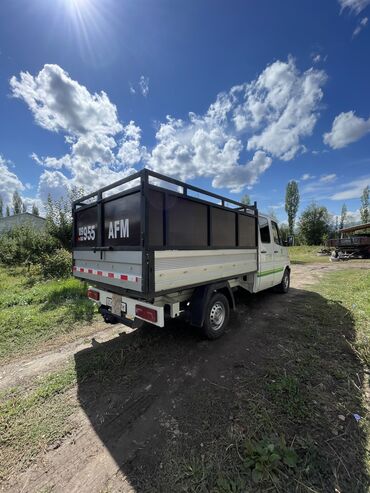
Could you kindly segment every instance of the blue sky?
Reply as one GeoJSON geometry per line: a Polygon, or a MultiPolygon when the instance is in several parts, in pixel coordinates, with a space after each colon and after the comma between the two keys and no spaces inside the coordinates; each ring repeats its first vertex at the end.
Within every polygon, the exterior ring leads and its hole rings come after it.
{"type": "Polygon", "coordinates": [[[345,201],[351,213],[351,219],[357,220],[361,190],[370,183],[370,32],[367,19],[370,14],[370,0],[286,0],[281,2],[262,0],[237,1],[205,0],[4,0],[1,4],[0,33],[0,193],[6,203],[17,189],[27,204],[40,203],[50,192],[57,198],[72,186],[83,187],[86,193],[145,166],[238,199],[247,192],[263,211],[272,209],[281,220],[286,220],[283,206],[286,183],[291,179],[298,179],[301,196],[301,209],[314,200],[327,206],[330,212],[337,215],[345,201]]]}

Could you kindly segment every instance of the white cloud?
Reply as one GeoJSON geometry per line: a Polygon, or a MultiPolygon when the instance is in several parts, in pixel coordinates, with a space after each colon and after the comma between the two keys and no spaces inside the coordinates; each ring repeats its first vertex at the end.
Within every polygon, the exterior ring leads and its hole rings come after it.
{"type": "Polygon", "coordinates": [[[37,75],[33,76],[27,72],[21,72],[19,78],[13,76],[10,81],[13,96],[24,100],[33,114],[37,124],[50,131],[62,133],[70,151],[61,157],[46,156],[42,158],[34,153],[30,156],[39,164],[47,168],[41,175],[39,185],[39,196],[44,199],[49,192],[58,197],[72,186],[82,188],[87,192],[119,179],[134,171],[130,166],[135,161],[134,154],[135,148],[139,148],[140,140],[140,129],[132,122],[125,128],[118,119],[116,106],[110,101],[106,93],[90,93],[86,88],[75,81],[58,65],[45,65],[37,75]],[[121,134],[127,147],[131,146],[131,151],[119,149],[120,157],[117,159],[117,140],[121,134]],[[132,128],[138,129],[136,136],[132,135],[132,128]],[[126,159],[121,159],[124,154],[126,159]]]}
{"type": "Polygon", "coordinates": [[[319,180],[322,183],[331,183],[335,181],[336,181],[337,177],[335,173],[331,174],[326,174],[321,176],[319,180]]]}
{"type": "MultiPolygon", "coordinates": [[[[229,91],[219,94],[203,116],[190,112],[186,119],[178,119],[168,116],[166,121],[159,124],[156,134],[156,142],[150,153],[141,143],[141,129],[132,121],[125,126],[119,121],[116,107],[104,92],[93,93],[73,79],[58,65],[45,65],[36,76],[23,71],[19,77],[12,77],[10,83],[13,96],[24,100],[33,114],[37,124],[48,130],[63,134],[68,151],[60,157],[31,155],[36,162],[46,168],[40,177],[39,196],[45,198],[50,190],[56,197],[72,186],[82,187],[87,192],[119,179],[134,171],[133,166],[141,162],[152,169],[186,180],[202,176],[210,178],[214,187],[225,187],[237,192],[256,183],[261,175],[271,166],[273,157],[288,161],[304,150],[303,139],[311,135],[317,119],[322,97],[322,87],[326,80],[326,72],[312,68],[304,72],[299,71],[293,59],[289,58],[287,62],[277,61],[266,67],[258,77],[251,82],[232,87],[229,91]]],[[[149,78],[141,76],[138,90],[146,97],[149,90],[149,78]]]]}
{"type": "Polygon", "coordinates": [[[357,36],[366,26],[368,23],[368,19],[369,18],[365,17],[361,19],[361,20],[358,24],[353,33],[353,37],[357,36]]]}
{"type": "Polygon", "coordinates": [[[227,187],[234,191],[255,183],[260,175],[272,164],[271,156],[289,161],[304,149],[301,140],[305,137],[311,135],[318,116],[318,109],[322,96],[321,86],[325,83],[326,76],[323,71],[311,69],[301,74],[291,58],[287,62],[277,61],[267,67],[256,80],[233,87],[227,92],[219,94],[203,116],[190,112],[186,120],[167,117],[167,121],[159,126],[156,136],[157,143],[147,159],[148,166],[160,172],[176,176],[182,179],[190,179],[200,176],[213,178],[213,187],[227,187]],[[242,157],[247,151],[255,151],[246,164],[242,164],[247,160],[242,157]]]}
{"type": "Polygon", "coordinates": [[[138,163],[145,155],[145,148],[141,146],[141,130],[139,126],[135,125],[135,121],[131,121],[124,129],[124,137],[122,141],[119,149],[117,155],[118,160],[123,163],[131,166],[138,163]]]}
{"type": "Polygon", "coordinates": [[[143,75],[141,75],[139,81],[139,87],[141,94],[146,98],[149,92],[149,77],[147,77],[143,75]]]}
{"type": "Polygon", "coordinates": [[[331,132],[325,133],[323,137],[324,143],[335,149],[342,148],[360,139],[365,135],[370,132],[370,119],[366,120],[355,115],[354,111],[350,111],[345,113],[344,112],[335,117],[333,122],[331,132]]]}
{"type": "Polygon", "coordinates": [[[246,92],[247,100],[243,108],[252,119],[252,124],[259,127],[264,123],[260,133],[254,135],[249,139],[247,148],[251,150],[260,148],[283,160],[292,160],[298,152],[303,150],[301,138],[311,135],[318,118],[318,112],[319,104],[323,96],[322,87],[326,80],[326,72],[312,69],[300,74],[291,58],[287,63],[277,62],[267,67],[255,82],[251,84],[246,92]]]}
{"type": "Polygon", "coordinates": [[[313,175],[308,174],[310,173],[304,173],[301,177],[300,179],[303,181],[305,181],[310,180],[315,178],[315,176],[313,175]]]}
{"type": "Polygon", "coordinates": [[[3,200],[4,206],[11,204],[13,193],[16,191],[21,192],[26,189],[24,185],[21,181],[16,174],[8,168],[12,166],[11,162],[5,159],[0,154],[0,178],[1,176],[0,185],[0,195],[3,200]]]}
{"type": "Polygon", "coordinates": [[[266,155],[263,151],[256,151],[251,161],[244,165],[239,165],[233,166],[229,169],[225,170],[225,174],[221,172],[216,175],[211,184],[216,188],[220,188],[223,187],[230,188],[233,193],[238,193],[245,188],[245,184],[253,185],[258,181],[258,177],[268,169],[272,163],[272,159],[266,155]]]}
{"type": "Polygon", "coordinates": [[[337,187],[338,191],[329,197],[333,200],[340,200],[359,199],[361,196],[363,191],[366,186],[370,186],[370,175],[364,176],[350,182],[337,187]]]}
{"type": "Polygon", "coordinates": [[[130,82],[129,84],[129,90],[132,95],[135,95],[136,94],[136,90],[132,84],[130,82]]]}
{"type": "Polygon", "coordinates": [[[111,103],[105,92],[91,94],[86,88],[70,78],[68,73],[57,65],[46,64],[36,77],[27,72],[21,72],[19,79],[14,76],[9,80],[13,96],[24,100],[34,115],[36,122],[41,126],[52,131],[62,131],[74,137],[89,134],[113,135],[123,129],[117,117],[117,110],[115,105],[111,103]]]}
{"type": "Polygon", "coordinates": [[[357,15],[363,11],[369,4],[370,6],[370,0],[338,0],[341,7],[341,11],[342,11],[347,8],[351,11],[355,13],[357,15]]]}

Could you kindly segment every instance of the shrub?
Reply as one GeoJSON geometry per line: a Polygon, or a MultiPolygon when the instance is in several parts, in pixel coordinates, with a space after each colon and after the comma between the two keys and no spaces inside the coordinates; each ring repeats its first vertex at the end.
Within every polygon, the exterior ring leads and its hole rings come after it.
{"type": "Polygon", "coordinates": [[[48,278],[66,278],[71,275],[72,261],[71,253],[64,249],[61,248],[50,254],[45,255],[40,266],[40,270],[43,277],[48,278]]]}
{"type": "Polygon", "coordinates": [[[50,254],[59,248],[59,242],[46,232],[36,230],[29,226],[18,226],[4,233],[0,237],[0,262],[7,265],[28,265],[37,264],[41,262],[45,255],[50,254]]]}

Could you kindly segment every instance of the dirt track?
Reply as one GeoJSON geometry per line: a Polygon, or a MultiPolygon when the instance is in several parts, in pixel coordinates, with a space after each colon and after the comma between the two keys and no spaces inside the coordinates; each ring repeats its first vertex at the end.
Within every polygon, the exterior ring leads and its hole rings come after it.
{"type": "MultiPolygon", "coordinates": [[[[96,334],[92,344],[81,341],[37,357],[31,362],[26,360],[0,368],[0,386],[5,387],[57,367],[73,355],[79,383],[71,398],[78,402],[79,408],[74,418],[74,434],[65,438],[58,448],[47,450],[37,462],[6,485],[4,491],[38,492],[42,491],[71,492],[110,492],[149,491],[150,480],[154,481],[164,462],[171,460],[166,455],[167,444],[174,446],[202,425],[198,420],[197,405],[202,402],[214,417],[216,427],[218,417],[222,414],[232,415],[233,394],[229,391],[240,367],[255,379],[260,377],[260,363],[273,356],[274,345],[269,344],[285,327],[295,300],[305,295],[304,287],[316,282],[326,271],[354,267],[370,268],[370,264],[361,263],[293,265],[292,288],[287,296],[266,292],[255,296],[239,295],[237,312],[232,315],[229,332],[220,340],[212,342],[202,340],[197,331],[176,320],[163,329],[144,328],[138,331],[122,330],[122,336],[116,337],[118,327],[107,329],[96,334]],[[102,381],[84,380],[83,370],[96,351],[108,351],[118,345],[121,349],[121,363],[113,380],[102,381]]],[[[171,491],[180,491],[173,487],[171,491]]]]}

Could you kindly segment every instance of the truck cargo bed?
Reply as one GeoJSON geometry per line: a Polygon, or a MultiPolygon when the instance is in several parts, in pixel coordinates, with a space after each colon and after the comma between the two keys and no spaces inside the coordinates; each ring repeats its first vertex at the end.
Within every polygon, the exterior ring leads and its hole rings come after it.
{"type": "Polygon", "coordinates": [[[158,295],[222,279],[229,279],[256,271],[258,267],[257,242],[257,205],[248,206],[145,169],[137,173],[82,198],[73,204],[74,227],[73,232],[73,271],[75,276],[87,280],[90,284],[122,294],[126,294],[143,299],[150,299],[158,295]]]}

